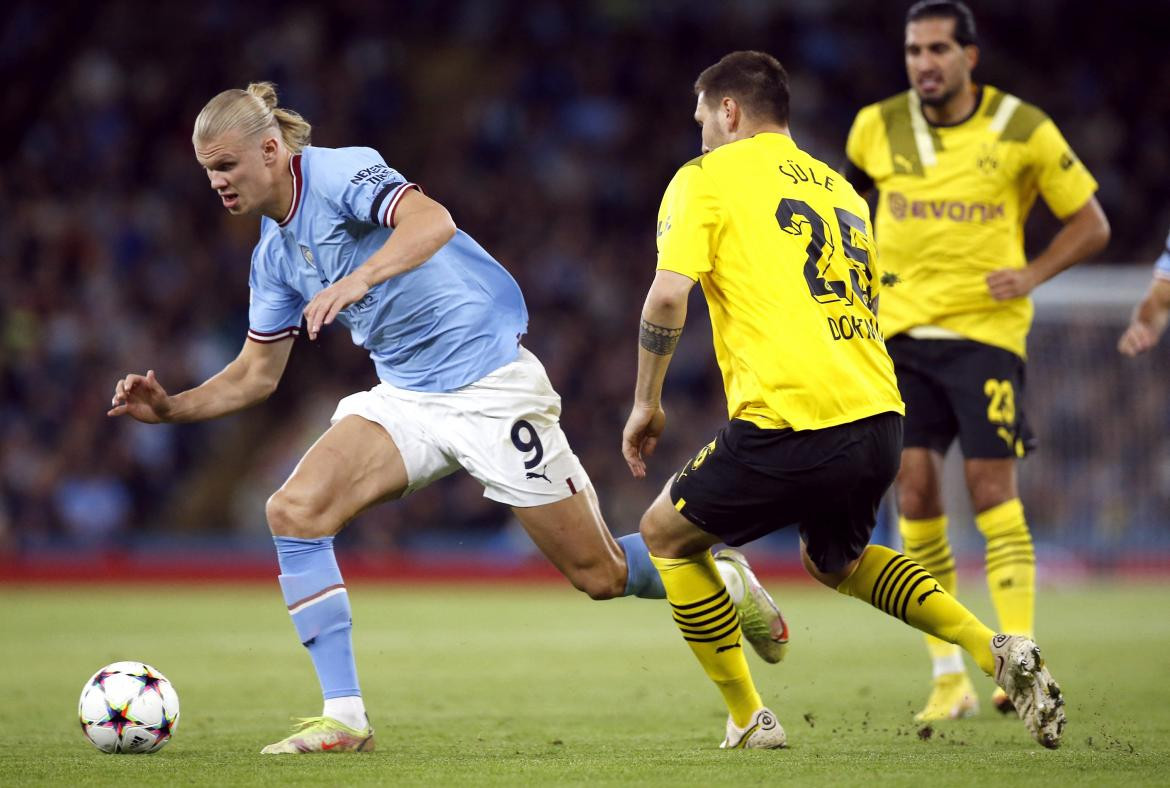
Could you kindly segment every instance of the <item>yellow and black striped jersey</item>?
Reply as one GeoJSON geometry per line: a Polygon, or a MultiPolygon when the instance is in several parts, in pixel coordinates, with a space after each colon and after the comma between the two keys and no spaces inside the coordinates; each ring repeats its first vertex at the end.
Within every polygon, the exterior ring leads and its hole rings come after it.
{"type": "Polygon", "coordinates": [[[786,134],[765,133],[724,145],[684,165],[674,176],[662,200],[658,223],[658,268],[682,274],[701,283],[710,311],[716,357],[723,376],[730,418],[742,418],[764,428],[819,429],[890,411],[904,412],[889,356],[874,315],[873,247],[867,206],[848,182],[831,168],[800,150],[786,134]]]}
{"type": "Polygon", "coordinates": [[[1026,336],[1032,320],[1032,303],[1027,297],[997,303],[991,296],[985,278],[992,271],[1026,266],[1022,228],[1038,193],[1057,217],[1064,219],[1084,206],[1097,189],[1096,181],[1075,155],[1051,119],[1038,108],[991,86],[982,86],[975,113],[957,125],[939,126],[927,122],[914,91],[904,92],[860,110],[853,124],[845,147],[849,161],[867,175],[880,191],[875,223],[882,281],[892,285],[882,291],[881,322],[889,337],[923,325],[942,328],[966,338],[1004,348],[1024,357],[1026,336]]]}

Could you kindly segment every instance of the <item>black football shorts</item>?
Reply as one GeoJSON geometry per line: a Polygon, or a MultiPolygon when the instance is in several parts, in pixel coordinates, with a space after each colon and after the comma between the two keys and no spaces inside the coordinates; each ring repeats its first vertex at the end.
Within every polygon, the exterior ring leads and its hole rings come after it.
{"type": "Polygon", "coordinates": [[[983,343],[962,339],[915,339],[903,334],[887,339],[887,348],[894,363],[899,388],[906,407],[904,444],[908,448],[928,448],[944,454],[957,435],[964,458],[991,459],[1023,457],[1036,446],[1034,437],[1025,419],[1022,407],[1025,372],[1024,360],[1010,351],[983,343]]]}
{"type": "Polygon", "coordinates": [[[744,420],[733,419],[678,472],[669,489],[675,508],[695,525],[734,547],[785,527],[797,524],[811,560],[823,572],[837,572],[862,554],[874,529],[878,504],[897,473],[902,445],[902,415],[895,413],[884,413],[841,425],[817,430],[764,429],[744,420]]]}

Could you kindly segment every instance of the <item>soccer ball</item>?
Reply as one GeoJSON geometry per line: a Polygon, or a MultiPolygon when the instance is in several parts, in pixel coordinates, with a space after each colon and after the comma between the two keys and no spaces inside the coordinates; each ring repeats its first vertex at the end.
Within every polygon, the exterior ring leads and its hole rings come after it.
{"type": "Polygon", "coordinates": [[[101,668],[83,686],[79,702],[79,715],[82,731],[90,742],[105,753],[149,753],[161,749],[173,734],[179,719],[179,699],[170,681],[154,668],[141,662],[119,661],[101,668]]]}

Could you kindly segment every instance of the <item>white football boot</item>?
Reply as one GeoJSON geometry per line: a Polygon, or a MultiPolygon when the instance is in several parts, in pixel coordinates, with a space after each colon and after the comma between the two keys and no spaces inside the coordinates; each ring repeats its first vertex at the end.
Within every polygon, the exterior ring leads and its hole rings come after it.
{"type": "Polygon", "coordinates": [[[762,708],[755,712],[747,725],[743,728],[738,728],[730,716],[727,722],[726,735],[719,747],[725,749],[774,749],[786,747],[786,733],[772,712],[766,708],[762,708]]]}
{"type": "Polygon", "coordinates": [[[1058,747],[1066,723],[1065,702],[1060,688],[1047,669],[1035,642],[1025,636],[998,634],[991,639],[990,646],[995,663],[994,680],[1006,692],[1018,714],[1035,740],[1047,748],[1054,749],[1058,747]]]}
{"type": "Polygon", "coordinates": [[[761,658],[768,663],[779,663],[787,651],[789,634],[788,626],[777,605],[751,569],[744,555],[738,550],[727,548],[717,552],[714,557],[716,562],[732,569],[738,576],[744,588],[742,599],[736,606],[743,634],[761,658]]]}

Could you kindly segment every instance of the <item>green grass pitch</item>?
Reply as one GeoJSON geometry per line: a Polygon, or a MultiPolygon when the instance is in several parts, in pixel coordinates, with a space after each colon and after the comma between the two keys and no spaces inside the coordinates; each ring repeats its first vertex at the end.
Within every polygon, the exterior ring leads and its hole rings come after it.
{"type": "MultiPolygon", "coordinates": [[[[664,603],[639,600],[592,602],[562,585],[393,587],[358,584],[351,589],[359,670],[378,738],[374,754],[260,757],[258,748],[287,734],[290,716],[320,713],[320,699],[309,659],[294,635],[274,579],[270,588],[0,587],[3,621],[0,643],[0,783],[7,785],[714,784],[967,785],[999,780],[1011,785],[1134,785],[1170,783],[1170,586],[1136,585],[1044,590],[1040,596],[1041,646],[1068,699],[1069,724],[1063,749],[1049,753],[1031,741],[1021,722],[988,711],[970,720],[935,725],[927,740],[910,718],[926,693],[928,663],[918,634],[856,601],[804,583],[774,588],[793,629],[789,657],[776,667],[749,656],[760,691],[789,732],[788,751],[718,751],[725,717],[720,700],[674,628],[664,603]],[[81,684],[99,666],[122,658],[147,661],[167,674],[179,690],[183,713],[175,738],[160,753],[148,756],[104,756],[84,740],[74,715],[81,684]]],[[[978,614],[990,613],[985,592],[968,600],[978,614]]],[[[991,681],[979,679],[982,698],[987,707],[991,681]]]]}

